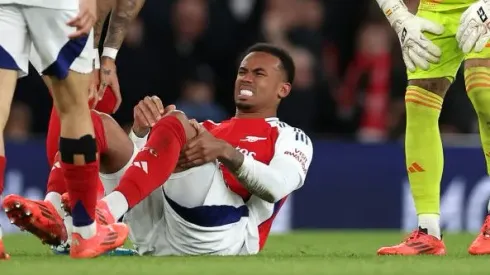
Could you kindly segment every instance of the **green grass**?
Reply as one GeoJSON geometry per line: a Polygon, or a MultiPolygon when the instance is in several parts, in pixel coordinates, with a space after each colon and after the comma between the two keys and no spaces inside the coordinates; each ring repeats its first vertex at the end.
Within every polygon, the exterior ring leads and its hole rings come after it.
{"type": "Polygon", "coordinates": [[[132,275],[147,274],[203,275],[264,274],[271,275],[278,274],[282,275],[297,274],[305,275],[322,274],[350,274],[354,275],[367,274],[408,274],[412,275],[423,274],[457,274],[486,275],[490,274],[490,256],[469,256],[466,251],[474,236],[469,234],[446,235],[445,240],[448,251],[448,256],[382,257],[376,256],[376,251],[380,246],[399,242],[404,235],[397,232],[377,231],[319,231],[315,232],[297,232],[286,235],[271,236],[264,251],[256,256],[228,257],[106,257],[84,260],[73,260],[66,256],[53,255],[46,246],[42,246],[38,240],[28,235],[5,236],[5,244],[12,257],[10,261],[0,262],[0,275],[12,274],[39,275],[46,274],[53,275],[57,274],[70,275],[82,274],[86,275],[97,274],[105,275],[112,274],[128,274],[132,275]]]}

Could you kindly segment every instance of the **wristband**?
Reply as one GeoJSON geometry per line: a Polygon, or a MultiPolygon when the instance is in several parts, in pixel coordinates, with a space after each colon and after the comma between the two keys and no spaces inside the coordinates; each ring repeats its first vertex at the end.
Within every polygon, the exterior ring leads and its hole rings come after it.
{"type": "Polygon", "coordinates": [[[96,69],[100,69],[100,59],[99,52],[97,48],[94,49],[95,54],[94,63],[94,68],[96,69]]]}
{"type": "Polygon", "coordinates": [[[116,49],[108,47],[104,47],[103,50],[102,57],[108,57],[114,60],[115,60],[118,53],[118,49],[116,49]]]}
{"type": "Polygon", "coordinates": [[[376,0],[381,9],[390,23],[390,25],[392,25],[399,19],[399,15],[402,14],[409,13],[407,8],[403,1],[404,0],[376,0]]]}

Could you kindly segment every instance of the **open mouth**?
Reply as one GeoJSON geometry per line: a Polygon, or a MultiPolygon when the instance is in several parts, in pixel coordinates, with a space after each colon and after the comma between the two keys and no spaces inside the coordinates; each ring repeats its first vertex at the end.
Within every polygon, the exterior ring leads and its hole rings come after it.
{"type": "Polygon", "coordinates": [[[251,90],[245,89],[241,89],[239,92],[239,96],[244,97],[248,97],[253,96],[253,92],[251,90]]]}

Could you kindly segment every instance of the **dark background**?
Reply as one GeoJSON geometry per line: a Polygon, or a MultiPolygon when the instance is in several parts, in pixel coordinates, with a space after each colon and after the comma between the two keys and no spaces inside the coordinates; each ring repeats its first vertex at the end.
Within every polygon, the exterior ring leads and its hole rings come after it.
{"type": "MultiPolygon", "coordinates": [[[[123,99],[122,106],[114,116],[124,128],[132,123],[132,107],[146,95],[159,95],[166,104],[174,103],[192,118],[222,120],[234,114],[232,92],[240,53],[255,42],[272,42],[289,48],[297,65],[297,77],[291,96],[283,101],[278,117],[291,125],[302,128],[313,137],[371,142],[380,142],[402,138],[404,131],[405,114],[403,98],[406,82],[405,70],[395,34],[387,23],[374,0],[148,0],[138,18],[131,26],[117,59],[118,73],[123,99]]],[[[32,136],[45,137],[52,101],[39,76],[31,69],[31,74],[19,82],[9,123],[6,130],[7,139],[26,139],[32,136]]],[[[463,79],[459,76],[447,97],[441,119],[441,131],[454,135],[476,132],[474,113],[464,90],[463,79]]]]}

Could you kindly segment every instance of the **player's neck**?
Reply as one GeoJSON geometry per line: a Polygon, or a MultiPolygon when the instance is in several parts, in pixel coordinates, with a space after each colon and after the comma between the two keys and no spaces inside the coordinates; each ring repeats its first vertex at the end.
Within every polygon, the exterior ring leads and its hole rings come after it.
{"type": "Polygon", "coordinates": [[[238,118],[262,118],[277,117],[277,112],[275,111],[263,111],[245,112],[241,111],[237,109],[236,112],[235,117],[238,118]]]}

